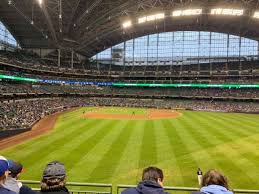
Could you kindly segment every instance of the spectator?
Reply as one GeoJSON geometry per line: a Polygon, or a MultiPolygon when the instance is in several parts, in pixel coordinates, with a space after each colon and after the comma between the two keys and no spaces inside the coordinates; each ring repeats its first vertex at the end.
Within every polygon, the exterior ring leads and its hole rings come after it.
{"type": "Polygon", "coordinates": [[[7,159],[2,156],[0,156],[0,194],[16,194],[16,193],[8,189],[3,187],[4,184],[8,175],[9,170],[8,172],[9,163],[7,159]]]}
{"type": "Polygon", "coordinates": [[[21,184],[22,183],[18,182],[17,178],[18,178],[21,172],[23,167],[22,166],[20,163],[17,163],[11,160],[9,160],[9,169],[8,167],[9,173],[7,177],[6,178],[5,184],[4,182],[3,186],[4,187],[18,194],[21,186],[21,184]]]}
{"type": "Polygon", "coordinates": [[[66,174],[64,164],[61,163],[57,161],[53,161],[53,162],[48,163],[43,173],[43,177],[41,183],[41,189],[40,193],[49,194],[53,193],[68,194],[69,192],[65,185],[66,183],[66,174]]]}
{"type": "Polygon", "coordinates": [[[191,194],[233,194],[233,192],[229,191],[229,187],[227,178],[219,172],[216,170],[210,170],[203,176],[202,181],[202,185],[201,183],[202,189],[201,187],[200,192],[194,192],[191,194]]]}
{"type": "Polygon", "coordinates": [[[122,194],[168,194],[164,191],[163,186],[163,178],[164,178],[162,170],[158,168],[154,167],[149,167],[143,170],[142,180],[138,185],[136,188],[130,188],[123,191],[122,194]]]}
{"type": "Polygon", "coordinates": [[[4,187],[18,194],[18,193],[23,194],[35,194],[35,192],[31,190],[28,186],[24,185],[20,182],[19,183],[18,179],[23,170],[23,167],[21,163],[15,162],[11,160],[9,160],[9,169],[8,167],[9,173],[3,186],[4,187]]]}

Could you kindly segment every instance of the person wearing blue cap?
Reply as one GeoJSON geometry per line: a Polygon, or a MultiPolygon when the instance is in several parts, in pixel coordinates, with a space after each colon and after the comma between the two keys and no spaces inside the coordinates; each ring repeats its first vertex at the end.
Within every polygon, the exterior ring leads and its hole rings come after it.
{"type": "Polygon", "coordinates": [[[23,167],[22,166],[22,165],[15,162],[11,160],[9,160],[9,165],[8,170],[9,172],[7,177],[6,178],[5,182],[2,186],[18,194],[20,190],[20,185],[21,183],[17,180],[16,176],[20,176],[19,175],[21,172],[23,167]],[[14,172],[15,171],[17,172],[14,172]]]}
{"type": "Polygon", "coordinates": [[[35,194],[35,193],[32,189],[25,185],[24,185],[18,180],[23,170],[23,166],[21,163],[10,160],[8,160],[9,162],[9,169],[8,167],[9,172],[5,182],[2,186],[5,188],[10,190],[16,193],[17,194],[35,194]]]}
{"type": "Polygon", "coordinates": [[[4,184],[7,177],[9,173],[8,169],[9,167],[9,163],[7,159],[5,157],[1,156],[0,157],[0,194],[16,194],[16,193],[10,190],[3,187],[3,183],[4,184]]]}

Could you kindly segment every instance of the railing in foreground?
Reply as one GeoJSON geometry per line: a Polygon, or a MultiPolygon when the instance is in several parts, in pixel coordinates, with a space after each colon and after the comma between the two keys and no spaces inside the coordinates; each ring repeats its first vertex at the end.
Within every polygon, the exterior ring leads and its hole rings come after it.
{"type": "MultiPolygon", "coordinates": [[[[168,187],[166,186],[164,187],[165,191],[166,191],[170,193],[178,193],[182,192],[187,193],[191,193],[193,191],[198,191],[199,189],[200,188],[188,187],[168,187]]],[[[244,193],[251,194],[251,193],[255,194],[259,194],[259,190],[248,190],[238,189],[234,189],[234,192],[235,194],[240,193],[244,193]]],[[[121,191],[127,188],[131,188],[137,186],[135,185],[117,185],[116,189],[116,193],[119,194],[121,193],[121,191]]]]}
{"type": "MultiPolygon", "coordinates": [[[[67,182],[67,187],[68,187],[71,194],[120,194],[124,189],[129,188],[135,187],[137,185],[114,185],[110,184],[92,183],[87,183],[71,182],[67,182]]],[[[170,193],[190,193],[193,191],[198,191],[199,189],[198,188],[190,187],[164,187],[165,191],[166,191],[170,193]]],[[[40,186],[40,181],[33,181],[23,180],[22,183],[27,184],[33,188],[33,190],[39,190],[40,186]]],[[[235,194],[239,193],[246,194],[244,193],[251,194],[259,194],[259,190],[251,190],[239,189],[235,189],[233,190],[235,194]]]]}
{"type": "MultiPolygon", "coordinates": [[[[67,182],[66,185],[68,188],[71,194],[112,194],[113,192],[112,188],[112,184],[91,183],[86,183],[72,182],[67,182]]],[[[26,184],[32,187],[34,191],[35,190],[39,190],[40,186],[40,181],[36,181],[22,180],[22,183],[26,184]]]]}

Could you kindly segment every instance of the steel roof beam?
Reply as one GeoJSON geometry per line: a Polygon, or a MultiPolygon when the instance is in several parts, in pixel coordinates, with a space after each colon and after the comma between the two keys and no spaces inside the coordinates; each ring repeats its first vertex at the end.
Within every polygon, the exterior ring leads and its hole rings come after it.
{"type": "Polygon", "coordinates": [[[45,3],[42,3],[42,10],[44,14],[45,18],[46,19],[48,28],[54,41],[57,46],[58,44],[58,40],[56,34],[56,32],[53,25],[52,21],[45,5],[45,3]]]}

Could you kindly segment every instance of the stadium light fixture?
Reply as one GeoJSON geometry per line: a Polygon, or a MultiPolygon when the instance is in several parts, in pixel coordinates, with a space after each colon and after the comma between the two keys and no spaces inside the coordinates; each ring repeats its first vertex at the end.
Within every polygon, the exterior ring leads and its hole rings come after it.
{"type": "Polygon", "coordinates": [[[153,21],[157,18],[156,17],[155,15],[151,15],[146,17],[147,19],[145,20],[149,21],[153,21]]]}
{"type": "Polygon", "coordinates": [[[132,25],[132,21],[129,20],[125,22],[122,24],[122,27],[126,29],[126,28],[130,28],[132,25]]]}
{"type": "Polygon", "coordinates": [[[172,14],[173,17],[177,17],[182,15],[182,10],[176,10],[178,11],[173,11],[172,14]]]}
{"type": "Polygon", "coordinates": [[[165,13],[157,13],[159,14],[150,15],[139,18],[138,21],[139,24],[147,22],[152,21],[163,19],[165,18],[165,13]]]}
{"type": "Polygon", "coordinates": [[[216,8],[217,9],[212,9],[211,11],[211,15],[227,15],[238,16],[242,16],[244,14],[244,10],[240,9],[230,9],[216,8]]]}
{"type": "Polygon", "coordinates": [[[259,11],[256,11],[253,16],[253,18],[259,19],[259,11]]]}
{"type": "Polygon", "coordinates": [[[39,5],[41,6],[43,2],[43,0],[38,0],[39,5]]]}
{"type": "Polygon", "coordinates": [[[185,16],[200,15],[202,14],[202,9],[187,9],[185,10],[177,10],[172,12],[172,16],[175,17],[185,16]]]}
{"type": "Polygon", "coordinates": [[[147,19],[146,15],[145,17],[142,17],[138,19],[138,23],[140,24],[141,23],[145,23],[147,19]]]}

